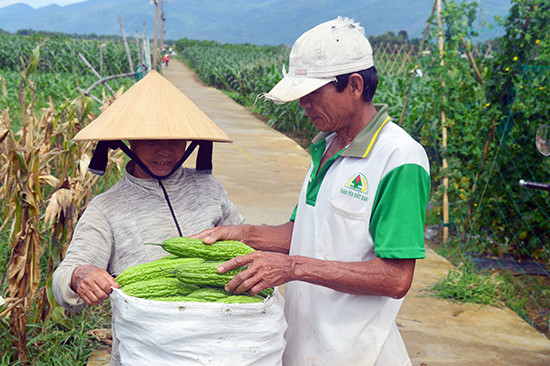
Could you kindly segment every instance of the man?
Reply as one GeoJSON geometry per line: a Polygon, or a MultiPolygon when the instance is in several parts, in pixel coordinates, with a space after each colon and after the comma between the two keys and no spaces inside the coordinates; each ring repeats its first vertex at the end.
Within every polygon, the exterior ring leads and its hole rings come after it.
{"type": "MultiPolygon", "coordinates": [[[[226,134],[222,131],[179,90],[156,72],[152,71],[109,106],[101,115],[77,134],[74,139],[78,141],[99,140],[88,170],[96,172],[104,172],[107,161],[108,148],[122,148],[132,159],[126,166],[126,174],[111,188],[91,201],[78,222],[65,258],[53,274],[53,290],[57,302],[70,312],[78,312],[88,305],[98,305],[108,298],[113,288],[119,287],[114,278],[128,267],[158,259],[169,254],[160,247],[143,245],[146,243],[161,243],[168,238],[188,235],[217,225],[242,224],[244,220],[219,181],[211,175],[211,141],[230,142],[226,134]],[[182,164],[198,142],[202,141],[198,154],[197,169],[183,168],[182,164]],[[130,149],[121,141],[130,141],[130,149]]],[[[113,318],[113,345],[111,365],[120,365],[115,323],[113,318]]]]}
{"type": "Polygon", "coordinates": [[[362,28],[352,20],[340,17],[315,27],[302,35],[292,47],[288,74],[264,97],[279,104],[298,99],[309,119],[321,132],[313,141],[311,148],[312,161],[301,191],[298,203],[290,221],[280,226],[228,226],[209,229],[195,235],[207,243],[229,238],[243,241],[258,250],[250,255],[235,258],[219,266],[218,271],[222,272],[244,265],[249,267],[227,284],[226,290],[254,294],[265,288],[285,284],[285,313],[289,327],[285,336],[287,343],[283,359],[284,365],[410,365],[410,360],[395,323],[395,318],[412,281],[416,259],[424,258],[423,233],[426,207],[430,189],[429,164],[424,149],[403,130],[391,121],[385,105],[373,105],[372,100],[378,82],[371,48],[362,28]]]}

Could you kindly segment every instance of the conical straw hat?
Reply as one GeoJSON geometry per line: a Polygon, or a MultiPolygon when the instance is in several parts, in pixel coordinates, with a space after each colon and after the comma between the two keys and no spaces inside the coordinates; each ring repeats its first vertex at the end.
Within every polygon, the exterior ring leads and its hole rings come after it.
{"type": "Polygon", "coordinates": [[[230,138],[203,112],[182,92],[156,71],[151,71],[145,77],[130,88],[107,108],[94,120],[74,137],[74,141],[128,140],[163,139],[206,140],[220,142],[232,142],[230,138]]]}

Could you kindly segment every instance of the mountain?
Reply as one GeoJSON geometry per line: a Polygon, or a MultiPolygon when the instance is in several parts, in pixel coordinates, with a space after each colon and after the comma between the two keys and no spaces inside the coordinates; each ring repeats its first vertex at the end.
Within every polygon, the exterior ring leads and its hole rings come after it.
{"type": "MultiPolygon", "coordinates": [[[[176,40],[182,38],[205,40],[214,40],[224,43],[248,43],[262,45],[292,45],[295,39],[305,31],[318,24],[341,15],[353,18],[361,23],[367,35],[379,35],[391,31],[397,33],[405,29],[410,38],[420,38],[432,9],[434,0],[350,0],[346,1],[338,0],[168,0],[164,2],[165,24],[165,39],[176,40]]],[[[146,35],[153,36],[155,8],[151,0],[89,0],[65,6],[51,5],[35,9],[22,3],[0,8],[0,29],[11,32],[23,29],[41,30],[80,34],[121,35],[118,17],[122,18],[126,35],[133,36],[138,32],[142,34],[145,23],[146,35]]],[[[481,19],[491,22],[495,16],[506,16],[511,0],[478,0],[481,19]]],[[[491,29],[480,25],[481,37],[487,39],[496,37],[499,30],[491,29]]]]}

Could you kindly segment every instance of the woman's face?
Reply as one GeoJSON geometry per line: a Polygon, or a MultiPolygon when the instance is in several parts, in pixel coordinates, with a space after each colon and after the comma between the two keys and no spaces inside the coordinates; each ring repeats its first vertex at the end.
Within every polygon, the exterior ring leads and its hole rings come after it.
{"type": "MultiPolygon", "coordinates": [[[[176,164],[183,156],[186,148],[187,142],[186,140],[131,140],[130,145],[131,149],[137,156],[147,167],[152,173],[158,176],[164,176],[170,173],[176,164]]],[[[150,176],[146,173],[136,164],[135,168],[132,174],[139,178],[150,178],[150,176]]]]}

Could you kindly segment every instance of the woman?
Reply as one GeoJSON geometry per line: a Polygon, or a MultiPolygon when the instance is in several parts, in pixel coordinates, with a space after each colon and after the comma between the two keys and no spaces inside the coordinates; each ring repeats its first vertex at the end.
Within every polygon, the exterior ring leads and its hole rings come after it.
{"type": "MultiPolygon", "coordinates": [[[[100,140],[90,164],[97,173],[105,170],[108,148],[122,148],[130,157],[125,176],[110,189],[92,200],[79,220],[65,258],[53,274],[54,295],[59,304],[71,312],[79,312],[87,305],[97,305],[109,297],[113,287],[119,287],[114,277],[130,266],[155,260],[168,254],[159,246],[144,245],[144,243],[160,243],[171,237],[188,236],[212,226],[243,223],[244,220],[218,180],[211,175],[211,141],[230,142],[229,138],[179,90],[157,73],[153,71],[137,83],[105,110],[101,115],[75,136],[74,140],[100,140]],[[198,143],[201,147],[198,154],[197,170],[180,166],[198,143]],[[122,140],[130,141],[130,148],[122,140]]],[[[113,328],[113,343],[112,364],[119,364],[115,332],[113,328]]]]}

